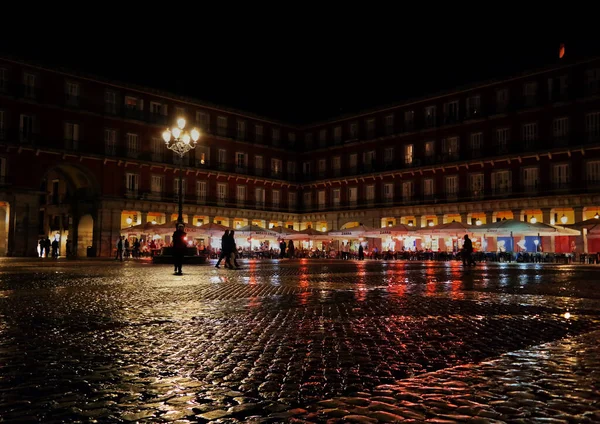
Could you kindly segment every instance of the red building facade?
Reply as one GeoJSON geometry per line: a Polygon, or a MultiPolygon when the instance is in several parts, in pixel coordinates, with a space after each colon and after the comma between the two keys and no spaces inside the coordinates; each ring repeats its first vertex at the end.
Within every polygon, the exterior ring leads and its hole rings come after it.
{"type": "MultiPolygon", "coordinates": [[[[300,128],[253,115],[146,88],[136,87],[41,67],[2,58],[0,68],[0,255],[33,256],[39,237],[59,232],[70,239],[78,256],[88,254],[88,246],[98,255],[109,256],[122,227],[137,223],[169,221],[176,214],[179,163],[160,138],[163,130],[181,115],[203,132],[198,147],[184,158],[184,214],[188,224],[219,222],[233,227],[250,223],[334,230],[362,223],[373,226],[403,223],[421,226],[455,220],[476,224],[507,217],[551,223],[572,223],[596,215],[600,202],[600,59],[567,64],[396,105],[300,128]]],[[[553,250],[553,240],[547,240],[547,250],[553,250]]]]}

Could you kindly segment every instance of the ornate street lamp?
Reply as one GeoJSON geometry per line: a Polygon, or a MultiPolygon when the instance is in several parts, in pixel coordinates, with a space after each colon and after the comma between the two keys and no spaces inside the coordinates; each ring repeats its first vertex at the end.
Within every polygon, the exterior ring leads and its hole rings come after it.
{"type": "Polygon", "coordinates": [[[182,211],[183,207],[183,197],[182,178],[183,158],[185,154],[195,147],[197,142],[200,137],[200,132],[194,127],[189,133],[184,130],[187,121],[183,118],[180,118],[176,120],[178,125],[164,131],[162,135],[168,149],[171,150],[180,156],[180,162],[178,203],[178,224],[183,224],[183,215],[182,211]]]}

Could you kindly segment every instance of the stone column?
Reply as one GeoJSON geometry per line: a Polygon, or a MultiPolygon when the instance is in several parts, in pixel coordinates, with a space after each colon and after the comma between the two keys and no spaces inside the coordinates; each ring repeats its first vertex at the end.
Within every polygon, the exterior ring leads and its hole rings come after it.
{"type": "Polygon", "coordinates": [[[437,214],[439,215],[435,215],[437,216],[437,220],[438,224],[437,225],[445,223],[444,218],[445,214],[437,214]]]}
{"type": "Polygon", "coordinates": [[[574,221],[575,223],[580,222],[584,220],[583,207],[579,206],[577,206],[573,208],[574,216],[574,221]]]}
{"type": "Polygon", "coordinates": [[[551,224],[552,216],[552,208],[542,208],[542,222],[545,224],[551,224]]]}
{"type": "Polygon", "coordinates": [[[469,224],[468,219],[468,213],[460,213],[461,223],[465,224],[469,224]]]}
{"type": "Polygon", "coordinates": [[[141,212],[140,215],[141,224],[145,224],[147,222],[148,216],[148,212],[141,212]]]}
{"type": "Polygon", "coordinates": [[[485,223],[488,224],[492,223],[493,221],[493,212],[490,212],[486,211],[485,214],[485,219],[486,219],[485,223]]]}
{"type": "Polygon", "coordinates": [[[520,221],[524,220],[523,219],[523,216],[522,209],[514,209],[512,210],[511,210],[513,214],[513,219],[520,221]]]}

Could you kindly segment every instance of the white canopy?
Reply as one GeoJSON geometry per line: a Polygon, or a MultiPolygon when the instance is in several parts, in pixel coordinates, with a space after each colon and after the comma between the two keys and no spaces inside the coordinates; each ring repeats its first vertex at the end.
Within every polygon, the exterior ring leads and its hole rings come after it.
{"type": "Polygon", "coordinates": [[[212,237],[218,236],[222,236],[226,230],[231,230],[231,228],[220,224],[214,223],[208,223],[203,225],[194,227],[190,226],[191,227],[186,227],[185,231],[188,232],[198,234],[205,234],[212,237]]]}
{"type": "Polygon", "coordinates": [[[156,228],[160,225],[156,224],[152,224],[151,222],[146,222],[146,223],[122,229],[122,232],[128,234],[146,234],[150,233],[154,234],[156,232],[156,228]]]}
{"type": "Polygon", "coordinates": [[[453,222],[443,224],[439,224],[434,226],[421,228],[417,229],[417,233],[424,235],[430,235],[453,236],[462,235],[473,232],[473,226],[458,222],[453,221],[453,222]]]}
{"type": "Polygon", "coordinates": [[[383,238],[389,236],[394,237],[407,235],[415,237],[419,237],[419,234],[417,232],[417,228],[403,224],[399,224],[394,226],[388,227],[384,227],[367,231],[363,234],[367,237],[376,237],[383,238]]]}
{"type": "Polygon", "coordinates": [[[235,234],[239,236],[243,236],[257,238],[279,238],[280,234],[278,232],[255,225],[248,225],[235,230],[235,234]]]}
{"type": "Polygon", "coordinates": [[[581,234],[581,231],[573,229],[541,223],[536,223],[534,224],[527,222],[511,219],[478,226],[472,226],[471,232],[474,233],[496,236],[536,236],[571,235],[576,236],[581,234]]]}
{"type": "Polygon", "coordinates": [[[331,240],[330,233],[326,232],[322,232],[312,228],[307,228],[307,229],[299,231],[294,234],[287,236],[287,238],[295,240],[331,240]]]}
{"type": "Polygon", "coordinates": [[[351,238],[356,238],[366,236],[366,232],[370,232],[375,230],[375,228],[367,226],[361,224],[361,225],[354,227],[342,230],[334,231],[329,232],[328,235],[332,238],[342,239],[351,238]]]}

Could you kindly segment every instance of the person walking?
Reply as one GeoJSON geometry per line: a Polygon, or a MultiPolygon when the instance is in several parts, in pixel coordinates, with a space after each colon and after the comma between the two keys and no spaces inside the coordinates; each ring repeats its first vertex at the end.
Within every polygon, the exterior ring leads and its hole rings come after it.
{"type": "Polygon", "coordinates": [[[55,238],[52,242],[51,247],[52,245],[52,257],[55,259],[57,259],[59,255],[59,243],[57,239],[55,238]]]}
{"type": "Polygon", "coordinates": [[[294,258],[295,252],[295,248],[293,242],[293,240],[289,240],[288,245],[288,256],[290,259],[294,258]]]}
{"type": "Polygon", "coordinates": [[[118,260],[123,261],[123,242],[124,236],[119,236],[118,240],[116,244],[116,255],[115,260],[118,260]]]}
{"type": "Polygon", "coordinates": [[[229,230],[225,230],[225,232],[221,239],[221,250],[218,261],[214,267],[219,268],[219,265],[223,259],[227,259],[225,261],[225,267],[227,267],[229,259],[225,257],[228,255],[229,237],[229,230]]]}
{"type": "Polygon", "coordinates": [[[42,237],[39,241],[39,257],[42,258],[44,257],[44,253],[45,239],[43,238],[42,237]]]}
{"type": "Polygon", "coordinates": [[[358,253],[358,259],[360,260],[364,260],[364,250],[362,244],[359,244],[358,253]]]}
{"type": "Polygon", "coordinates": [[[125,259],[129,259],[130,255],[130,243],[128,239],[126,238],[124,241],[124,255],[125,259]]]}
{"type": "Polygon", "coordinates": [[[279,259],[281,259],[285,258],[286,246],[286,244],[284,240],[282,239],[280,243],[280,250],[279,259]]]}
{"type": "Polygon", "coordinates": [[[226,264],[228,259],[229,261],[229,267],[233,270],[235,265],[235,269],[239,269],[239,265],[237,262],[237,258],[236,260],[238,254],[237,247],[234,236],[234,230],[231,230],[229,234],[229,239],[230,253],[228,258],[226,258],[226,264]]]}
{"type": "Polygon", "coordinates": [[[50,251],[51,245],[51,240],[47,236],[45,240],[44,243],[44,247],[46,258],[50,257],[51,253],[50,251]]]}
{"type": "Polygon", "coordinates": [[[184,223],[178,223],[177,228],[172,237],[173,243],[174,269],[175,275],[182,275],[182,266],[186,248],[186,242],[185,240],[186,234],[184,230],[184,223]]]}
{"type": "Polygon", "coordinates": [[[476,264],[472,256],[473,250],[472,242],[468,236],[469,235],[465,235],[464,238],[463,249],[462,253],[463,265],[465,266],[476,265],[476,264]]]}

